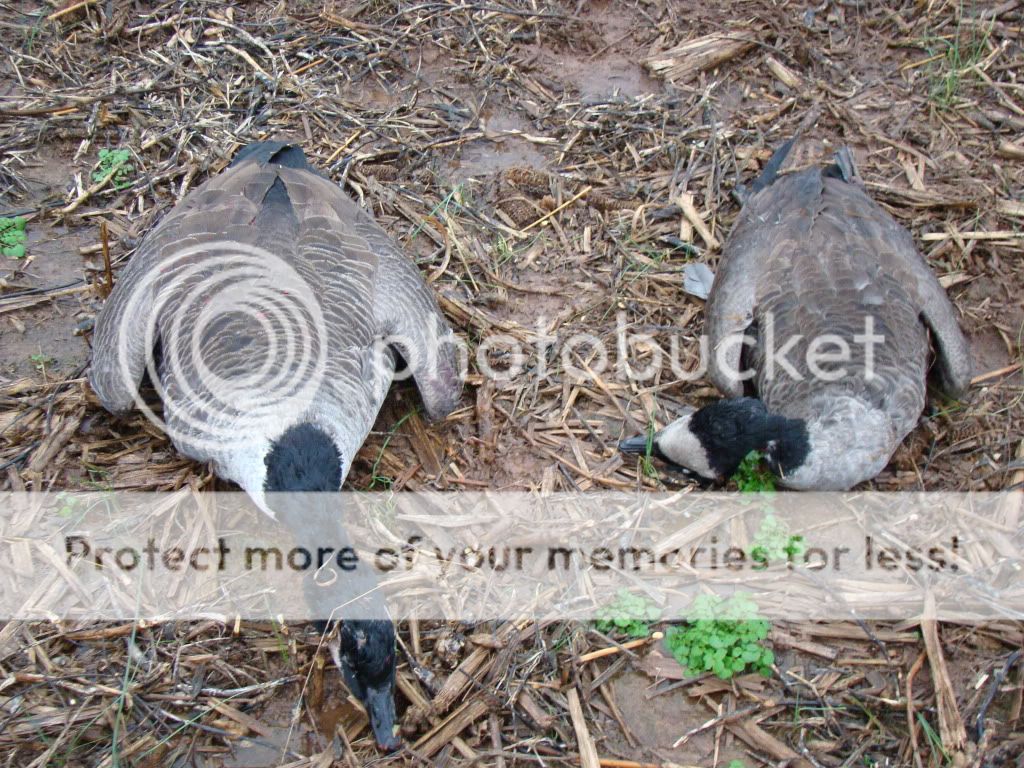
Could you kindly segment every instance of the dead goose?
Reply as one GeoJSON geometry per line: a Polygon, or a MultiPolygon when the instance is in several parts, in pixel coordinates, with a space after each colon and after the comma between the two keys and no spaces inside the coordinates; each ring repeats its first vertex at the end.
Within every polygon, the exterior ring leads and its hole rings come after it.
{"type": "MultiPolygon", "coordinates": [[[[969,346],[958,325],[954,308],[907,231],[865,193],[847,148],[836,154],[834,164],[785,174],[779,172],[793,144],[792,139],[778,150],[754,184],[727,241],[706,307],[707,365],[712,383],[728,397],[671,423],[652,437],[652,453],[712,481],[730,477],[748,451],[761,450],[784,486],[796,489],[845,490],[878,474],[918,420],[924,406],[930,335],[934,343],[938,384],[949,397],[963,394],[971,380],[969,346]],[[827,353],[839,354],[848,349],[845,360],[827,359],[827,353]]],[[[649,441],[641,436],[623,441],[619,447],[626,452],[645,452],[649,441]]]]}
{"type": "MultiPolygon", "coordinates": [[[[137,391],[146,370],[163,399],[162,425],[180,452],[197,460],[212,462],[218,475],[238,483],[261,507],[293,529],[322,530],[325,535],[344,538],[338,509],[325,494],[298,506],[276,492],[338,492],[380,408],[396,370],[396,348],[417,382],[428,416],[441,417],[452,411],[462,392],[451,332],[420,273],[368,214],[310,166],[298,145],[264,141],[244,147],[226,170],[190,193],[147,235],[96,319],[90,381],[103,406],[116,414],[144,404],[137,391]]],[[[395,639],[391,621],[344,622],[341,635],[342,668],[350,685],[366,704],[376,738],[383,747],[393,748],[395,639]]]]}

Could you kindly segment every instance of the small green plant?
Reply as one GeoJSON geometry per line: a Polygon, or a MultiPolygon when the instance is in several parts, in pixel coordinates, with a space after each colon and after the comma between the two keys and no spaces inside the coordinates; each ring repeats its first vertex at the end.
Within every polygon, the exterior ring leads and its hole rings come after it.
{"type": "Polygon", "coordinates": [[[632,594],[628,590],[622,589],[618,591],[616,601],[598,611],[598,618],[595,622],[595,629],[606,634],[620,633],[632,638],[640,638],[649,636],[651,632],[651,623],[660,619],[661,611],[648,599],[642,596],[632,594]]]}
{"type": "Polygon", "coordinates": [[[498,257],[497,261],[497,265],[502,266],[514,258],[515,252],[511,243],[503,236],[499,234],[496,238],[495,245],[495,251],[498,257]]]}
{"type": "Polygon", "coordinates": [[[652,457],[654,436],[656,431],[653,422],[649,422],[647,428],[647,436],[644,454],[641,457],[641,468],[644,475],[645,476],[655,480],[659,480],[659,474],[657,469],[654,464],[652,457]]]}
{"type": "Polygon", "coordinates": [[[713,673],[721,679],[728,679],[747,670],[753,670],[770,677],[774,656],[771,650],[762,646],[761,642],[767,637],[770,627],[769,621],[757,618],[757,605],[747,594],[738,593],[726,601],[717,595],[700,595],[694,601],[692,607],[693,619],[685,626],[671,626],[666,633],[665,644],[676,659],[690,674],[713,673]]]}
{"type": "Polygon", "coordinates": [[[61,505],[57,512],[58,515],[63,518],[69,518],[76,514],[81,508],[81,501],[77,497],[73,496],[63,491],[58,493],[55,500],[61,505]]]}
{"type": "Polygon", "coordinates": [[[26,226],[26,221],[23,217],[18,216],[14,217],[0,217],[0,251],[3,255],[11,258],[20,259],[26,255],[25,243],[27,239],[26,226]]]}
{"type": "Polygon", "coordinates": [[[384,441],[372,466],[371,473],[371,481],[367,490],[374,490],[380,488],[390,491],[395,479],[379,473],[379,468],[386,450],[391,441],[399,429],[416,411],[410,411],[397,421],[391,429],[384,441]]]}
{"type": "Polygon", "coordinates": [[[99,154],[99,162],[92,174],[93,183],[98,183],[109,177],[113,187],[118,190],[123,189],[131,185],[131,178],[134,173],[134,167],[131,161],[131,152],[126,149],[100,149],[99,154]]]}
{"type": "Polygon", "coordinates": [[[942,756],[943,762],[947,765],[953,765],[950,755],[944,747],[940,736],[935,730],[922,713],[918,712],[917,717],[919,723],[927,738],[933,754],[942,756]]]}
{"type": "Polygon", "coordinates": [[[31,361],[38,372],[45,373],[48,366],[52,366],[56,361],[49,356],[42,353],[29,355],[30,362],[31,361]]]}
{"type": "Polygon", "coordinates": [[[753,539],[751,551],[752,559],[757,562],[766,564],[775,561],[782,561],[787,562],[805,553],[806,547],[803,536],[791,534],[788,526],[769,511],[765,515],[758,530],[753,539]]]}
{"type": "Polygon", "coordinates": [[[727,767],[728,768],[746,768],[745,763],[741,760],[735,759],[731,760],[727,767]]]}
{"type": "Polygon", "coordinates": [[[740,491],[746,493],[758,493],[771,492],[775,490],[775,477],[763,463],[763,455],[757,451],[751,451],[741,462],[731,479],[735,481],[740,491]]]}
{"type": "Polygon", "coordinates": [[[959,23],[953,35],[926,41],[926,47],[930,55],[936,59],[932,71],[929,96],[933,103],[941,108],[948,109],[956,105],[963,81],[970,75],[973,69],[985,56],[992,27],[971,26],[967,31],[959,23]]]}

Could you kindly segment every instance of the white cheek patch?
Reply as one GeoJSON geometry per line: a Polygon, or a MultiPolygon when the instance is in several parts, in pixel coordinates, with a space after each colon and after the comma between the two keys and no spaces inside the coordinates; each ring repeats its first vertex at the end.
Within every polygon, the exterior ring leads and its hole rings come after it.
{"type": "Polygon", "coordinates": [[[705,478],[712,479],[717,478],[717,473],[711,468],[707,453],[699,439],[690,429],[690,416],[686,416],[670,424],[656,436],[657,445],[663,454],[670,460],[695,472],[705,478]]]}

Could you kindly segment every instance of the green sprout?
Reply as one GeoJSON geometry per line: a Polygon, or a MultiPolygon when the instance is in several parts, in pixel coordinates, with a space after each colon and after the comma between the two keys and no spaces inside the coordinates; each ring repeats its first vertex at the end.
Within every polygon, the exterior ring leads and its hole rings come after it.
{"type": "Polygon", "coordinates": [[[925,40],[925,47],[935,61],[932,68],[929,97],[939,108],[950,109],[958,103],[962,85],[984,58],[989,49],[989,42],[992,26],[982,27],[971,26],[969,30],[964,30],[958,21],[955,33],[951,36],[925,40]]]}
{"type": "Polygon", "coordinates": [[[713,673],[725,681],[750,669],[768,677],[771,673],[774,660],[773,652],[761,644],[768,634],[771,623],[757,617],[757,605],[750,596],[744,593],[738,593],[727,600],[715,595],[699,595],[692,604],[693,619],[684,626],[669,626],[665,638],[666,647],[689,674],[713,673]]]}
{"type": "Polygon", "coordinates": [[[803,535],[792,535],[787,525],[768,510],[765,515],[758,530],[753,539],[751,551],[752,559],[756,562],[766,564],[773,561],[789,562],[807,551],[803,535]]]}
{"type": "Polygon", "coordinates": [[[495,245],[495,251],[498,256],[497,265],[502,266],[515,257],[515,251],[512,244],[503,236],[499,234],[496,238],[495,245]]]}
{"type": "Polygon", "coordinates": [[[12,217],[0,217],[0,251],[3,255],[11,258],[20,259],[25,257],[26,253],[25,243],[27,239],[26,229],[26,221],[22,216],[12,217]]]}
{"type": "Polygon", "coordinates": [[[131,177],[134,173],[134,167],[131,161],[132,156],[130,151],[126,149],[100,149],[99,154],[99,162],[92,174],[93,183],[99,183],[109,177],[114,188],[118,190],[126,188],[132,184],[131,177]]]}
{"type": "Polygon", "coordinates": [[[773,492],[775,488],[775,476],[763,465],[763,455],[757,451],[751,451],[741,462],[731,479],[735,481],[740,491],[746,493],[758,493],[773,492]]]}
{"type": "Polygon", "coordinates": [[[63,518],[69,518],[76,514],[81,509],[81,503],[80,499],[66,492],[62,491],[56,495],[56,501],[61,504],[57,512],[58,515],[63,518]]]}
{"type": "Polygon", "coordinates": [[[29,358],[36,370],[45,374],[47,366],[51,366],[56,362],[54,358],[42,353],[37,353],[29,355],[29,358]]]}
{"type": "Polygon", "coordinates": [[[616,601],[598,611],[595,626],[597,630],[606,634],[620,633],[632,638],[641,638],[649,636],[651,632],[651,623],[660,619],[661,612],[653,602],[642,596],[635,595],[624,589],[619,589],[616,601]]]}
{"type": "Polygon", "coordinates": [[[395,423],[388,433],[384,441],[372,466],[371,473],[371,482],[367,490],[373,490],[380,486],[386,490],[391,490],[394,479],[379,473],[379,467],[383,459],[385,451],[399,429],[415,412],[414,410],[407,413],[395,423]]]}
{"type": "Polygon", "coordinates": [[[647,436],[644,454],[641,457],[641,461],[642,471],[645,476],[655,480],[659,480],[659,474],[652,459],[653,442],[656,431],[653,422],[649,422],[647,429],[647,436]]]}

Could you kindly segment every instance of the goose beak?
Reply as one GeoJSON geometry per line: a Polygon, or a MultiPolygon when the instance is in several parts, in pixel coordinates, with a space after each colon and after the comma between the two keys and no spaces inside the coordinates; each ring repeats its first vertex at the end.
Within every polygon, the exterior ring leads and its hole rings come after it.
{"type": "Polygon", "coordinates": [[[619,450],[625,453],[632,454],[646,454],[649,444],[647,435],[639,435],[621,441],[618,446],[619,450]]]}
{"type": "Polygon", "coordinates": [[[394,733],[396,717],[393,692],[389,684],[384,684],[374,687],[366,687],[364,705],[368,713],[371,727],[379,747],[386,752],[391,752],[400,748],[402,742],[394,733]]]}

